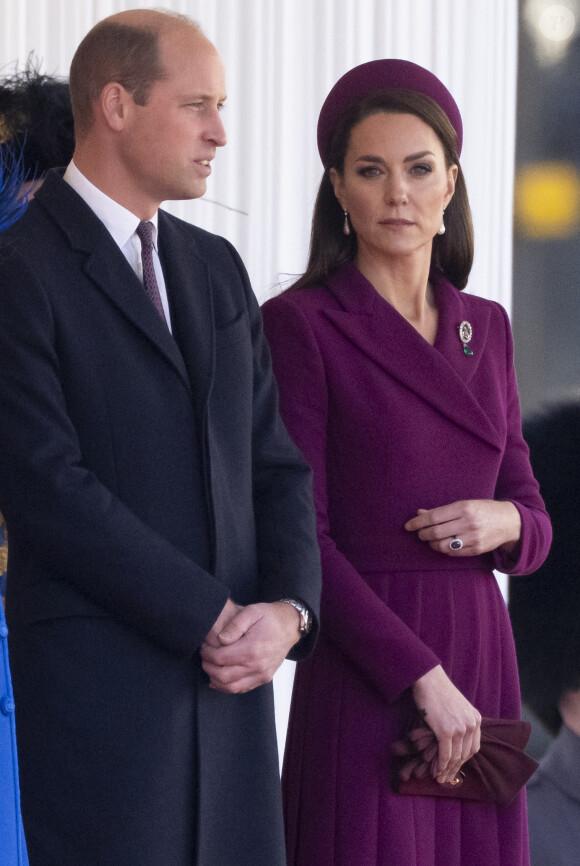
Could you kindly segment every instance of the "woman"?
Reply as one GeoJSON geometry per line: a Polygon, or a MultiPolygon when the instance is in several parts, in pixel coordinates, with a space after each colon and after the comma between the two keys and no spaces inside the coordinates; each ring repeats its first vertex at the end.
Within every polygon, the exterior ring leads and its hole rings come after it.
{"type": "Polygon", "coordinates": [[[519,718],[520,700],[513,641],[506,609],[492,569],[518,574],[534,570],[546,556],[552,533],[522,436],[508,318],[499,304],[463,294],[474,255],[469,205],[459,162],[462,136],[461,116],[450,93],[432,73],[404,60],[380,60],[358,66],[341,78],[327,97],[319,118],[318,145],[325,169],[315,209],[308,270],[293,288],[263,306],[264,319],[281,394],[282,414],[291,434],[312,466],[324,576],[320,639],[313,657],[297,667],[284,771],[289,866],[459,866],[518,866],[529,863],[524,793],[510,806],[398,795],[390,788],[391,748],[421,711],[438,740],[437,781],[447,783],[479,748],[481,716],[519,718]]]}

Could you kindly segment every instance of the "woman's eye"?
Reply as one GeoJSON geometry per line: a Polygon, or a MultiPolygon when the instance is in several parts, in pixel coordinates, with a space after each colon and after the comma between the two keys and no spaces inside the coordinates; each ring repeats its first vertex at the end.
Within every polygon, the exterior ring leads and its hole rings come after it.
{"type": "Polygon", "coordinates": [[[363,166],[358,169],[358,173],[360,177],[366,178],[370,178],[378,176],[380,174],[380,170],[375,166],[363,166]]]}
{"type": "Polygon", "coordinates": [[[417,164],[412,167],[411,172],[417,175],[422,175],[432,172],[432,167],[428,164],[417,164]]]}

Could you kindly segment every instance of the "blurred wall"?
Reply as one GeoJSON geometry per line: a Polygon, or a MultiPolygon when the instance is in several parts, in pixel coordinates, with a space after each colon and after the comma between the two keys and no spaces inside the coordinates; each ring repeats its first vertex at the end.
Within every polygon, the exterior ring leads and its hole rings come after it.
{"type": "Polygon", "coordinates": [[[516,350],[516,362],[523,412],[530,413],[555,400],[575,392],[580,396],[580,5],[579,0],[521,0],[520,5],[515,211],[513,262],[513,322],[516,350]]]}
{"type": "Polygon", "coordinates": [[[324,97],[337,78],[355,64],[384,56],[402,57],[429,67],[450,87],[462,112],[465,126],[464,167],[473,208],[477,241],[475,265],[470,290],[502,301],[509,309],[511,296],[511,220],[515,123],[514,111],[517,28],[517,0],[358,0],[83,0],[0,0],[0,73],[10,71],[34,49],[47,71],[66,75],[75,46],[95,22],[109,14],[126,8],[164,6],[196,17],[223,55],[227,72],[228,102],[224,115],[230,145],[218,153],[205,199],[171,207],[177,214],[228,237],[241,252],[259,298],[266,297],[279,281],[303,271],[307,252],[311,212],[321,172],[315,137],[317,115],[324,97]]]}

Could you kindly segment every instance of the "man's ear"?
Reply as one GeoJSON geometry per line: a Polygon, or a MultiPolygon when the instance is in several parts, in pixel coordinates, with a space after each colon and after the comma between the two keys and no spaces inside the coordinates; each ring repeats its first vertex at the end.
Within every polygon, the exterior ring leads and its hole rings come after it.
{"type": "Polygon", "coordinates": [[[116,82],[110,82],[102,89],[98,102],[98,106],[105,122],[113,131],[120,131],[124,128],[127,118],[129,106],[129,102],[133,101],[131,96],[122,85],[116,82]]]}

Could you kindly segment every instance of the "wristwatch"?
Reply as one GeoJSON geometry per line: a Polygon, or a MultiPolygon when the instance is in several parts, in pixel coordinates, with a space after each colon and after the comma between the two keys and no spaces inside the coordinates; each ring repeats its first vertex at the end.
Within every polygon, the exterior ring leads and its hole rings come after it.
{"type": "Polygon", "coordinates": [[[284,598],[279,600],[294,607],[299,612],[299,630],[302,635],[308,634],[312,625],[312,617],[309,608],[301,602],[294,599],[284,598]]]}

